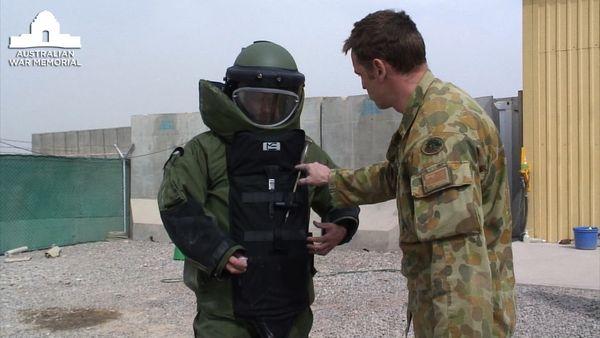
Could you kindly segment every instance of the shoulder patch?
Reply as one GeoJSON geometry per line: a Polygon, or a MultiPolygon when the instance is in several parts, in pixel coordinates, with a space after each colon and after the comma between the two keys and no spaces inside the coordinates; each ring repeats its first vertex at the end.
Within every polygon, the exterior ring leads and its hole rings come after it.
{"type": "Polygon", "coordinates": [[[427,139],[421,148],[421,152],[426,155],[434,155],[438,153],[442,150],[444,146],[444,142],[442,138],[438,137],[432,137],[428,139],[427,139]]]}

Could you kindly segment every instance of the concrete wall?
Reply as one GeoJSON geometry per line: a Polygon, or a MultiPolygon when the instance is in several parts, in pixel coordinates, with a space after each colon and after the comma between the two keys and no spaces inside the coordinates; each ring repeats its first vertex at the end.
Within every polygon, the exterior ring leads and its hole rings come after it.
{"type": "Polygon", "coordinates": [[[104,158],[119,158],[118,154],[113,145],[117,144],[122,151],[127,151],[131,143],[131,127],[121,127],[119,128],[112,128],[88,130],[72,131],[48,133],[32,134],[32,151],[37,154],[63,156],[74,156],[104,158]]]}
{"type": "MultiPolygon", "coordinates": [[[[132,142],[136,146],[131,156],[131,199],[133,221],[132,238],[137,239],[169,240],[161,224],[155,199],[162,179],[163,166],[175,148],[183,145],[198,134],[208,130],[202,121],[200,113],[136,115],[131,118],[131,128],[103,129],[59,133],[33,134],[34,151],[47,153],[51,150],[57,155],[90,154],[97,156],[117,156],[112,144],[117,142],[121,149],[127,149],[132,142]]],[[[366,95],[344,97],[315,97],[305,99],[301,120],[301,126],[309,137],[326,151],[338,166],[346,168],[357,168],[384,160],[390,140],[400,124],[402,115],[391,109],[379,110],[366,95]]],[[[398,228],[396,207],[394,201],[362,207],[360,231],[347,247],[382,251],[393,250],[398,246],[398,228]]],[[[498,124],[502,118],[492,96],[476,99],[498,124]]]]}
{"type": "Polygon", "coordinates": [[[301,126],[309,137],[329,154],[338,166],[346,168],[358,168],[376,162],[384,160],[391,137],[398,128],[402,116],[393,109],[380,110],[375,105],[366,95],[345,97],[314,97],[306,99],[301,117],[301,126]]]}
{"type": "MultiPolygon", "coordinates": [[[[35,153],[64,156],[84,156],[108,158],[119,157],[112,144],[117,144],[122,151],[126,151],[132,143],[136,146],[131,155],[131,188],[132,198],[152,199],[156,197],[162,177],[162,168],[174,148],[183,145],[196,135],[208,130],[202,121],[199,113],[137,115],[132,117],[130,127],[32,134],[32,146],[35,153]]],[[[305,99],[301,120],[301,125],[308,135],[327,152],[338,166],[346,168],[359,168],[369,164],[384,160],[390,139],[398,127],[402,116],[392,109],[381,110],[365,95],[345,97],[315,97],[305,99]]],[[[498,121],[498,111],[494,105],[494,100],[491,96],[476,99],[498,121]]]]}
{"type": "Polygon", "coordinates": [[[328,97],[323,99],[321,108],[322,147],[332,158],[335,163],[340,167],[356,169],[370,164],[384,160],[392,136],[399,126],[402,115],[391,109],[381,110],[365,95],[342,98],[338,97],[328,97]]]}
{"type": "MultiPolygon", "coordinates": [[[[401,115],[391,109],[380,111],[366,95],[346,97],[306,98],[301,118],[301,125],[308,135],[328,153],[339,167],[356,168],[385,159],[385,155],[390,139],[399,126],[401,115]]],[[[162,169],[165,162],[169,157],[173,149],[184,144],[196,135],[209,129],[202,122],[200,113],[183,113],[179,114],[165,114],[137,115],[132,117],[131,138],[136,147],[132,159],[132,198],[147,199],[156,198],[162,177],[162,169]]]]}
{"type": "Polygon", "coordinates": [[[310,137],[316,144],[320,145],[322,144],[321,121],[321,110],[323,99],[322,97],[314,97],[312,98],[307,98],[305,99],[300,121],[302,129],[305,131],[306,135],[310,137]]]}
{"type": "Polygon", "coordinates": [[[161,182],[163,165],[176,147],[182,146],[196,135],[208,130],[201,120],[200,113],[182,113],[178,114],[165,114],[137,115],[132,117],[131,138],[136,150],[132,153],[131,168],[132,186],[131,193],[132,198],[155,199],[161,182]]]}

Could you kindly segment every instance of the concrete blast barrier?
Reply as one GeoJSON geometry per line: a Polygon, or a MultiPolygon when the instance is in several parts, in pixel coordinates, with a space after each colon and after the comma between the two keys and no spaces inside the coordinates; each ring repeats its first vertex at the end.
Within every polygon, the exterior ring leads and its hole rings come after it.
{"type": "Polygon", "coordinates": [[[132,198],[155,199],[162,180],[163,166],[173,150],[178,146],[182,146],[198,134],[208,130],[202,121],[200,113],[181,113],[179,114],[167,114],[137,115],[132,117],[132,126],[131,141],[136,147],[132,157],[132,198]]]}
{"type": "MultiPolygon", "coordinates": [[[[401,120],[401,115],[392,109],[379,110],[366,95],[345,98],[329,97],[325,98],[317,97],[305,99],[301,120],[301,126],[309,137],[317,144],[321,145],[339,167],[356,168],[384,160],[391,137],[397,129],[401,120]]],[[[162,226],[155,199],[161,182],[163,165],[175,147],[183,145],[196,135],[208,130],[202,121],[200,113],[137,115],[132,118],[132,141],[136,146],[132,161],[132,197],[133,239],[149,239],[151,235],[154,240],[162,241],[169,240],[162,226]]],[[[355,239],[347,247],[383,251],[398,249],[398,222],[394,201],[362,207],[361,225],[355,239]]],[[[312,219],[320,220],[314,213],[312,219]]],[[[317,235],[320,230],[312,228],[317,235]]]]}
{"type": "Polygon", "coordinates": [[[339,167],[354,169],[385,160],[385,156],[392,136],[398,128],[401,120],[401,114],[392,109],[381,110],[365,95],[344,98],[334,97],[324,98],[321,109],[322,113],[321,117],[322,147],[339,167]]]}
{"type": "MultiPolygon", "coordinates": [[[[117,144],[121,150],[127,150],[131,144],[135,144],[135,150],[131,155],[131,190],[133,221],[133,238],[146,239],[151,235],[158,240],[167,239],[161,224],[155,200],[162,180],[164,163],[177,146],[182,146],[195,136],[208,130],[202,121],[200,113],[192,113],[139,115],[132,116],[130,127],[38,134],[32,135],[32,147],[34,151],[54,155],[103,157],[118,157],[113,145],[117,144]],[[136,216],[152,213],[153,218],[143,220],[136,216]],[[149,227],[146,232],[136,233],[136,225],[141,232],[143,226],[149,227]]],[[[402,119],[402,115],[392,109],[379,110],[366,95],[344,97],[317,97],[305,98],[303,110],[300,120],[301,126],[312,140],[323,148],[339,167],[355,169],[384,160],[391,139],[402,119]]],[[[374,250],[386,250],[397,247],[398,233],[397,212],[393,203],[385,203],[362,207],[361,225],[355,239],[347,246],[374,250]]],[[[475,99],[488,113],[499,127],[505,145],[510,143],[506,140],[514,140],[520,131],[509,117],[508,113],[515,115],[516,97],[497,100],[490,96],[475,99]],[[512,103],[509,110],[507,102],[512,103]]],[[[508,161],[513,172],[511,177],[513,181],[518,162],[514,156],[520,148],[520,141],[513,144],[513,155],[508,161]]],[[[515,191],[514,181],[510,190],[515,191]]]]}
{"type": "Polygon", "coordinates": [[[305,99],[300,121],[302,129],[305,131],[306,135],[312,139],[316,144],[321,145],[322,141],[321,126],[321,110],[322,106],[323,98],[319,97],[314,97],[310,98],[305,99]]]}

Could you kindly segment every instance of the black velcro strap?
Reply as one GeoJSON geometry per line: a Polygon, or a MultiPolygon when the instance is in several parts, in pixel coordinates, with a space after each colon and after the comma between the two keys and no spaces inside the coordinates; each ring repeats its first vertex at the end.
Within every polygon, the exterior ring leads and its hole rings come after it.
{"type": "MultiPolygon", "coordinates": [[[[273,231],[245,231],[243,235],[243,240],[246,242],[272,242],[274,238],[274,235],[273,231]]],[[[281,239],[289,241],[294,240],[305,240],[308,234],[303,230],[298,229],[294,230],[281,230],[281,239]]]]}
{"type": "Polygon", "coordinates": [[[288,205],[292,204],[294,201],[297,193],[271,192],[242,192],[242,203],[273,203],[282,202],[288,205]]]}

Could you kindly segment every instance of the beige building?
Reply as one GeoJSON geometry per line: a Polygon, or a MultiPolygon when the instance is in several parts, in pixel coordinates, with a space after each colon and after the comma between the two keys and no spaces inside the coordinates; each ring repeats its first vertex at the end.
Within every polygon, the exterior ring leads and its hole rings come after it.
{"type": "Polygon", "coordinates": [[[600,225],[600,0],[523,0],[523,125],[524,145],[531,170],[531,189],[529,193],[529,210],[527,226],[530,236],[541,238],[554,242],[567,238],[573,238],[572,227],[582,225],[600,225]]]}

